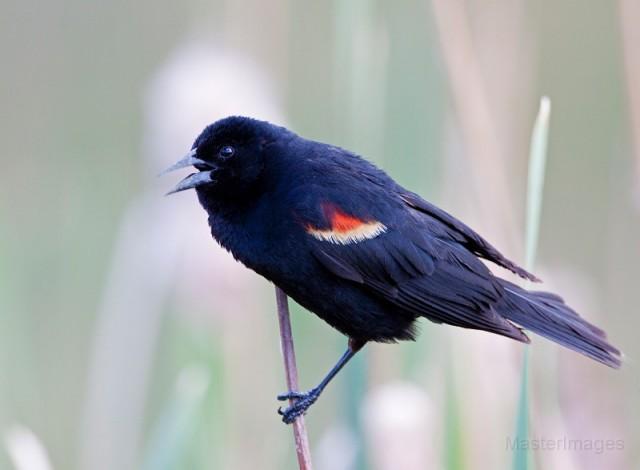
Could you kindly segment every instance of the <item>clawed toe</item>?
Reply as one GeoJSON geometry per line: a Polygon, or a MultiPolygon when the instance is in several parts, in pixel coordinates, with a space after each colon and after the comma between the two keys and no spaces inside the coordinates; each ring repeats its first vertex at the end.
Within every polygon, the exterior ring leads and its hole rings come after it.
{"type": "Polygon", "coordinates": [[[300,399],[305,398],[308,394],[309,392],[288,391],[277,396],[277,400],[282,401],[284,401],[292,399],[300,399]]]}
{"type": "Polygon", "coordinates": [[[278,414],[280,414],[284,423],[289,424],[293,422],[296,418],[305,413],[308,409],[317,399],[320,393],[319,389],[313,389],[307,392],[299,392],[291,391],[278,395],[278,400],[282,401],[285,400],[295,400],[293,404],[283,409],[282,407],[278,408],[278,414]]]}

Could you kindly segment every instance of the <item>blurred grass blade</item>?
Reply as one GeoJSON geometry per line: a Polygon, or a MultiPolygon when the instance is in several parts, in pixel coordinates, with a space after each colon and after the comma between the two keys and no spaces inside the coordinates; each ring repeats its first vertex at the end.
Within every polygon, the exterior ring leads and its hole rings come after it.
{"type": "Polygon", "coordinates": [[[201,417],[205,414],[201,411],[210,383],[210,376],[208,370],[203,366],[196,365],[186,368],[180,373],[174,389],[173,395],[153,429],[147,446],[142,467],[145,470],[166,470],[183,468],[181,460],[186,454],[187,446],[192,440],[193,435],[199,426],[201,417]]]}
{"type": "Polygon", "coordinates": [[[446,379],[446,388],[447,392],[446,399],[445,432],[445,467],[448,470],[460,470],[464,469],[464,455],[463,428],[460,415],[457,389],[455,384],[451,364],[445,369],[446,379]]]}
{"type": "Polygon", "coordinates": [[[525,262],[525,269],[532,270],[536,258],[539,230],[541,209],[542,207],[548,139],[548,132],[551,104],[548,97],[542,97],[538,114],[534,127],[531,140],[528,179],[526,219],[525,262]]]}
{"type": "Polygon", "coordinates": [[[524,352],[520,392],[517,413],[515,441],[513,463],[513,470],[527,470],[534,467],[530,465],[529,438],[529,348],[527,347],[524,352]]]}
{"type": "MultiPolygon", "coordinates": [[[[551,104],[548,96],[541,99],[538,115],[533,129],[530,150],[527,191],[525,257],[525,268],[530,271],[534,268],[539,234],[540,218],[543,198],[544,180],[548,141],[548,133],[551,104]]],[[[524,353],[519,401],[517,412],[515,443],[513,465],[513,470],[527,470],[533,467],[529,447],[529,349],[527,346],[524,353]]]]}

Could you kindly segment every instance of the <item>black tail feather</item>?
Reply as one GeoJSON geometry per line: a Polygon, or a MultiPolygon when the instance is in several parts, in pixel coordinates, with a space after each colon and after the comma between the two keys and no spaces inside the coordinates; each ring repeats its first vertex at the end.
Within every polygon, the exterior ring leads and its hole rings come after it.
{"type": "Polygon", "coordinates": [[[570,349],[574,350],[608,366],[618,369],[621,365],[621,352],[609,343],[603,330],[591,324],[579,316],[576,312],[566,305],[561,297],[547,292],[529,291],[505,280],[500,280],[506,294],[505,299],[496,310],[503,317],[529,330],[570,349]]]}

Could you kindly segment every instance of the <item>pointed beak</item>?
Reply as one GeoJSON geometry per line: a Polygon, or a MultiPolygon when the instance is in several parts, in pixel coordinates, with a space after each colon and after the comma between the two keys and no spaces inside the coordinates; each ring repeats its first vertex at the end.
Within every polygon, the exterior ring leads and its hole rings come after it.
{"type": "Polygon", "coordinates": [[[168,196],[172,194],[186,190],[195,188],[202,185],[214,182],[212,175],[213,171],[201,171],[203,172],[194,173],[188,176],[179,182],[174,188],[174,189],[165,194],[168,196]]]}
{"type": "Polygon", "coordinates": [[[157,176],[161,176],[179,169],[198,164],[209,167],[214,167],[211,163],[207,162],[196,157],[197,148],[196,147],[180,160],[163,171],[157,176]]]}
{"type": "Polygon", "coordinates": [[[180,160],[159,174],[158,176],[161,176],[173,171],[190,166],[199,165],[211,168],[209,171],[202,171],[189,175],[178,183],[175,188],[165,195],[168,195],[197,187],[209,183],[214,182],[213,175],[214,171],[218,169],[214,164],[207,162],[196,157],[196,153],[197,149],[194,149],[180,160]]]}

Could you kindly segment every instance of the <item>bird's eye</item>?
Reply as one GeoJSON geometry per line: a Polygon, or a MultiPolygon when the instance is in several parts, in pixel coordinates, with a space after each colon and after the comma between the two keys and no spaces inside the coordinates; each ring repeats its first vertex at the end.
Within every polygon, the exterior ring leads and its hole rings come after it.
{"type": "Polygon", "coordinates": [[[221,148],[219,152],[220,157],[225,158],[229,158],[234,155],[235,151],[234,147],[227,145],[222,147],[221,148]]]}

